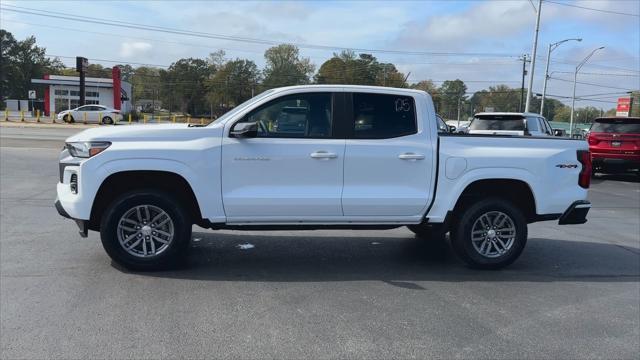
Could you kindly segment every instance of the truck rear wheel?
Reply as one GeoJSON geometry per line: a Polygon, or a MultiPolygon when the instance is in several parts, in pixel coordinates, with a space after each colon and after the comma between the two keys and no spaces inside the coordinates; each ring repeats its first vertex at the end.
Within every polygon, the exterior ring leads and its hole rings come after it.
{"type": "Polygon", "coordinates": [[[527,223],[522,211],[509,202],[499,198],[492,198],[475,202],[461,212],[459,222],[452,227],[451,241],[453,249],[460,258],[472,267],[483,269],[499,269],[512,263],[521,255],[527,240],[527,223]]]}
{"type": "Polygon", "coordinates": [[[102,218],[100,230],[102,244],[109,256],[117,263],[128,269],[138,271],[161,270],[169,267],[182,258],[189,244],[192,226],[187,213],[180,204],[168,194],[154,190],[139,190],[121,195],[106,210],[102,218]]]}

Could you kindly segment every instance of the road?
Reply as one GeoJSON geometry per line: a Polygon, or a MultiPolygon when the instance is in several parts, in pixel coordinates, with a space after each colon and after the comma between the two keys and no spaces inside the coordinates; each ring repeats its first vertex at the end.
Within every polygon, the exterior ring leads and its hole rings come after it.
{"type": "Polygon", "coordinates": [[[528,246],[518,261],[503,271],[475,271],[466,268],[448,249],[417,239],[405,228],[383,231],[351,231],[257,232],[211,231],[195,228],[187,266],[175,271],[137,274],[128,272],[111,263],[94,232],[86,239],[79,238],[74,222],[59,217],[53,207],[57,177],[57,157],[63,138],[74,131],[0,130],[0,358],[384,358],[637,358],[640,347],[640,183],[624,177],[595,179],[589,194],[594,207],[585,226],[559,226],[552,222],[531,224],[528,246]]]}

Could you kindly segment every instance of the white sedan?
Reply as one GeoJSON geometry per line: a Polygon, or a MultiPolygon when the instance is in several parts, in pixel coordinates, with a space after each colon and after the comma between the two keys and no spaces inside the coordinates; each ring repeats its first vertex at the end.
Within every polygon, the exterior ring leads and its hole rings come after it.
{"type": "Polygon", "coordinates": [[[62,111],[57,115],[57,119],[68,123],[81,122],[89,122],[105,124],[113,124],[118,121],[122,120],[122,116],[118,110],[101,105],[85,105],[73,109],[62,111]]]}

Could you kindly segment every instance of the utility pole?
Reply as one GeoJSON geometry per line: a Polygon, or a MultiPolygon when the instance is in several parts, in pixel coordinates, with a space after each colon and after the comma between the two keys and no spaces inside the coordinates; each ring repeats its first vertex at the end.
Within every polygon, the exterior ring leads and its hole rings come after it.
{"type": "Polygon", "coordinates": [[[85,77],[88,66],[88,59],[83,57],[76,57],[76,71],[79,72],[79,106],[85,105],[85,77]]]}
{"type": "Polygon", "coordinates": [[[548,81],[550,77],[549,74],[550,58],[551,52],[557,48],[560,45],[565,42],[574,40],[580,42],[583,40],[580,38],[573,38],[571,39],[566,39],[555,43],[549,44],[546,65],[544,80],[542,96],[540,110],[540,115],[543,115],[543,112],[548,81]]]}
{"type": "Polygon", "coordinates": [[[531,67],[529,73],[528,87],[527,91],[525,107],[525,112],[529,112],[531,100],[534,73],[537,50],[538,35],[539,31],[541,11],[542,4],[542,0],[538,1],[536,25],[534,34],[532,54],[531,61],[531,67]]]}
{"type": "Polygon", "coordinates": [[[570,124],[569,133],[571,138],[573,135],[573,125],[575,105],[575,97],[576,89],[577,75],[582,66],[592,57],[595,52],[599,50],[604,49],[604,47],[600,47],[595,49],[576,66],[574,74],[573,91],[572,101],[572,105],[570,119],[570,124]]]}
{"type": "Polygon", "coordinates": [[[527,55],[528,54],[524,54],[523,57],[522,79],[521,90],[521,95],[519,107],[519,111],[521,112],[523,111],[524,95],[524,87],[525,77],[527,73],[526,69],[527,55]]]}

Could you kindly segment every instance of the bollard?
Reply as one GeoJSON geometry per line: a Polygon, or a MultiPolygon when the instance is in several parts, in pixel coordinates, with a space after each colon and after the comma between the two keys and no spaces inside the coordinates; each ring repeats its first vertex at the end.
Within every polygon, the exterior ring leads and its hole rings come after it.
{"type": "Polygon", "coordinates": [[[36,122],[39,123],[40,123],[40,110],[38,110],[40,109],[36,110],[36,122]]]}
{"type": "Polygon", "coordinates": [[[50,115],[51,119],[51,122],[53,123],[57,122],[55,121],[56,119],[56,117],[54,112],[53,111],[50,115]]]}
{"type": "Polygon", "coordinates": [[[24,114],[24,110],[23,110],[19,113],[21,113],[21,122],[24,122],[25,120],[24,114]]]}
{"type": "Polygon", "coordinates": [[[83,124],[87,124],[87,118],[86,114],[87,116],[86,112],[83,112],[83,124]]]}
{"type": "Polygon", "coordinates": [[[172,117],[172,122],[175,123],[176,123],[176,117],[175,113],[172,117]]]}
{"type": "Polygon", "coordinates": [[[190,116],[187,116],[187,123],[190,124],[191,122],[190,123],[191,119],[190,116]]]}
{"type": "Polygon", "coordinates": [[[147,122],[147,115],[143,115],[143,123],[146,124],[147,122]]]}
{"type": "Polygon", "coordinates": [[[131,124],[132,122],[132,115],[130,112],[128,115],[128,123],[131,124]]]}
{"type": "Polygon", "coordinates": [[[102,113],[100,111],[98,114],[98,123],[99,125],[103,125],[102,117],[102,113]]]}
{"type": "Polygon", "coordinates": [[[203,125],[204,125],[204,118],[201,118],[200,120],[200,124],[203,125]]]}
{"type": "Polygon", "coordinates": [[[5,109],[5,121],[9,121],[9,113],[8,109],[5,109]]]}

